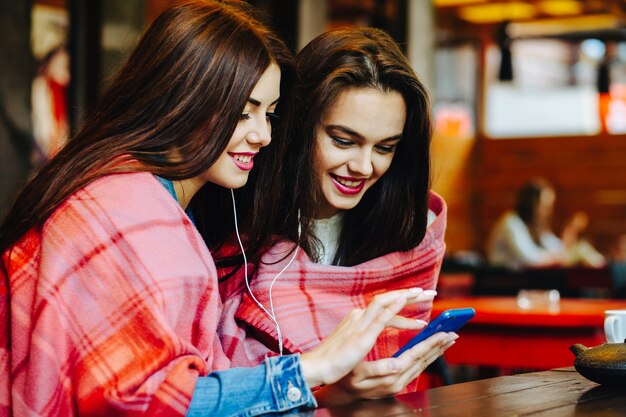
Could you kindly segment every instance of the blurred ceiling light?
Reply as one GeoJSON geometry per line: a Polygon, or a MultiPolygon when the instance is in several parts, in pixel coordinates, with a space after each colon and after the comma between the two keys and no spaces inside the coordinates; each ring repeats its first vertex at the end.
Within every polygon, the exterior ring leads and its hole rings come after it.
{"type": "Polygon", "coordinates": [[[618,16],[606,14],[597,15],[579,16],[565,18],[543,19],[539,21],[510,23],[508,30],[509,36],[516,38],[556,35],[574,32],[617,28],[621,25],[618,16]]]}
{"type": "Polygon", "coordinates": [[[538,13],[534,5],[521,2],[509,2],[505,3],[501,3],[484,5],[468,6],[459,9],[459,16],[463,19],[470,22],[480,24],[501,22],[502,21],[510,21],[533,18],[538,13]]]}
{"type": "Polygon", "coordinates": [[[537,6],[543,13],[555,16],[560,16],[575,15],[580,14],[584,11],[581,2],[574,0],[546,0],[538,3],[537,6]]]}
{"type": "Polygon", "coordinates": [[[468,5],[469,4],[484,3],[488,0],[434,0],[433,2],[436,8],[437,7],[452,7],[468,5]]]}
{"type": "MultiPolygon", "coordinates": [[[[616,54],[616,58],[620,61],[626,61],[626,44],[622,42],[617,43],[616,54]]],[[[626,94],[624,96],[626,99],[626,94]]]]}
{"type": "Polygon", "coordinates": [[[606,47],[605,43],[600,40],[596,39],[587,39],[580,43],[580,48],[582,52],[587,56],[595,60],[599,60],[605,55],[606,47]]]}

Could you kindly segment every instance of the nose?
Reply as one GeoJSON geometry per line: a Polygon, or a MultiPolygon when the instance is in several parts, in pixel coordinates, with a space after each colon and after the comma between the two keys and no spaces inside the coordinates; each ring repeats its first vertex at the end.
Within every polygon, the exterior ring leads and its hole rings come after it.
{"type": "Polygon", "coordinates": [[[271,141],[271,126],[269,122],[264,120],[257,122],[248,133],[246,139],[249,143],[253,144],[257,144],[263,147],[267,146],[271,141]]]}
{"type": "Polygon", "coordinates": [[[372,153],[371,149],[367,148],[361,148],[348,163],[348,167],[350,171],[361,176],[370,176],[373,172],[372,153]]]}

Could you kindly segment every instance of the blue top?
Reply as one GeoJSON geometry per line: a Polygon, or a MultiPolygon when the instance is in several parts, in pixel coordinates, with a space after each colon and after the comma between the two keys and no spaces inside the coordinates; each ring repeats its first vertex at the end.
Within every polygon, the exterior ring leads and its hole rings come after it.
{"type": "MultiPolygon", "coordinates": [[[[199,377],[186,416],[191,417],[214,416],[250,417],[263,414],[290,411],[316,407],[317,403],[308,385],[301,374],[300,358],[299,354],[267,358],[262,364],[252,368],[234,368],[213,372],[205,377],[199,377]]],[[[155,176],[172,196],[178,202],[172,181],[155,176]]],[[[194,221],[190,210],[186,210],[187,216],[194,221]]]]}
{"type": "MultiPolygon", "coordinates": [[[[177,197],[174,186],[172,181],[155,175],[155,176],[159,181],[166,189],[179,204],[180,202],[177,197]]],[[[191,209],[187,208],[185,212],[195,226],[195,222],[191,209]]]]}

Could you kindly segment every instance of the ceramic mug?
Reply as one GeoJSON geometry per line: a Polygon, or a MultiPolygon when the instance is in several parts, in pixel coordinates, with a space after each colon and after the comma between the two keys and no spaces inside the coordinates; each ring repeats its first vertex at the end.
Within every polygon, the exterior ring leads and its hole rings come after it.
{"type": "Polygon", "coordinates": [[[607,310],[605,313],[604,329],[607,342],[612,343],[624,343],[626,338],[626,310],[607,310]]]}

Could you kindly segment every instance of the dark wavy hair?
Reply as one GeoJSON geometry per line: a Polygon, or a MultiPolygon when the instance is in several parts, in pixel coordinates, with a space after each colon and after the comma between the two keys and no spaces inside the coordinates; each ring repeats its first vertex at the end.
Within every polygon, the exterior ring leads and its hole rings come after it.
{"type": "Polygon", "coordinates": [[[316,240],[311,231],[315,210],[323,196],[313,168],[318,126],[343,91],[353,88],[369,88],[385,92],[394,91],[400,93],[404,99],[407,111],[402,140],[398,144],[390,168],[366,193],[356,207],[345,212],[338,250],[333,263],[348,266],[357,264],[391,252],[408,250],[418,245],[424,237],[427,223],[428,197],[430,186],[430,160],[431,120],[428,94],[396,42],[386,32],[373,28],[352,27],[327,32],[314,39],[296,57],[297,72],[296,93],[298,111],[295,131],[287,152],[285,163],[283,212],[286,219],[281,232],[292,240],[297,241],[298,208],[301,212],[302,235],[299,242],[311,257],[316,257],[316,240]]]}
{"type": "MultiPolygon", "coordinates": [[[[163,12],[150,26],[103,96],[95,111],[88,117],[83,127],[68,143],[22,190],[0,228],[0,254],[4,253],[32,228],[40,228],[60,204],[76,191],[102,176],[117,172],[149,172],[174,181],[195,177],[206,171],[224,151],[236,127],[251,91],[269,65],[276,62],[281,69],[281,97],[287,97],[294,77],[293,58],[284,44],[254,16],[254,10],[243,1],[185,1],[163,12]],[[167,157],[173,152],[177,155],[176,161],[167,157]]],[[[280,141],[275,141],[255,159],[259,174],[239,197],[255,210],[250,217],[249,242],[256,247],[262,246],[272,220],[272,201],[264,198],[257,188],[272,189],[283,150],[280,141]]],[[[220,228],[224,223],[232,224],[230,209],[214,212],[212,224],[219,225],[211,236],[225,238],[230,233],[220,228]]],[[[209,185],[205,195],[219,208],[231,197],[227,190],[209,185]]]]}
{"type": "Polygon", "coordinates": [[[536,223],[537,219],[536,216],[537,210],[542,194],[547,190],[554,190],[553,186],[545,178],[534,178],[523,184],[517,192],[515,210],[518,215],[527,226],[534,241],[542,247],[540,237],[542,230],[536,223]]]}

